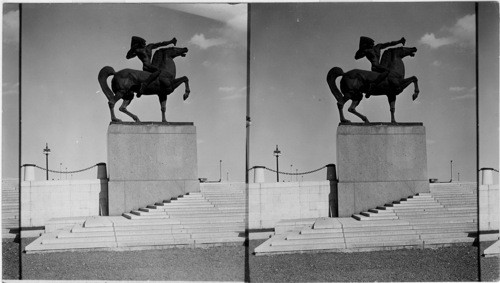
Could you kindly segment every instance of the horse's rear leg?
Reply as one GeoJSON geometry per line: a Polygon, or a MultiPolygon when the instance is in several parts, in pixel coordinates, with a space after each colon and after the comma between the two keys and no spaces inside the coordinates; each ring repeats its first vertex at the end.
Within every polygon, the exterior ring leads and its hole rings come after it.
{"type": "Polygon", "coordinates": [[[356,111],[356,107],[359,105],[360,101],[361,100],[352,100],[352,102],[349,108],[348,107],[348,111],[354,114],[362,119],[365,123],[369,123],[369,121],[366,116],[363,115],[356,111]]]}
{"type": "Polygon", "coordinates": [[[111,118],[112,122],[121,122],[121,120],[117,118],[116,117],[114,111],[114,107],[116,103],[115,101],[108,101],[108,105],[110,110],[111,118]]]}
{"type": "Polygon", "coordinates": [[[139,118],[135,115],[130,112],[126,109],[129,104],[130,104],[131,100],[126,100],[124,99],[122,104],[119,109],[122,112],[126,114],[132,118],[135,122],[140,122],[139,118]]]}
{"type": "Polygon", "coordinates": [[[390,107],[391,119],[391,123],[397,123],[395,119],[395,108],[396,96],[394,95],[388,95],[388,100],[390,107]]]}
{"type": "Polygon", "coordinates": [[[108,105],[110,110],[111,118],[112,122],[120,122],[123,121],[115,117],[114,107],[117,101],[118,101],[123,97],[123,93],[121,92],[117,92],[115,96],[108,100],[108,105]]]}
{"type": "Polygon", "coordinates": [[[162,122],[167,122],[166,117],[166,107],[167,95],[159,95],[160,104],[161,108],[162,118],[162,122]]]}
{"type": "Polygon", "coordinates": [[[345,98],[340,98],[340,99],[337,103],[338,111],[339,109],[340,121],[342,123],[350,123],[351,121],[346,119],[344,116],[343,110],[344,104],[347,102],[343,99],[345,98]]]}

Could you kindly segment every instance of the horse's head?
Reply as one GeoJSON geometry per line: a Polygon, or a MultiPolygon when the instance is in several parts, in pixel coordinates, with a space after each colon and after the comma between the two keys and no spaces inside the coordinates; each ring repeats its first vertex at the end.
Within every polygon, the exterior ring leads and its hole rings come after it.
{"type": "Polygon", "coordinates": [[[400,47],[400,52],[399,56],[402,58],[409,56],[414,57],[417,50],[417,48],[415,47],[400,47]]]}
{"type": "Polygon", "coordinates": [[[184,47],[170,47],[164,49],[167,57],[174,58],[179,56],[184,57],[185,57],[187,52],[188,52],[188,48],[184,47]]]}

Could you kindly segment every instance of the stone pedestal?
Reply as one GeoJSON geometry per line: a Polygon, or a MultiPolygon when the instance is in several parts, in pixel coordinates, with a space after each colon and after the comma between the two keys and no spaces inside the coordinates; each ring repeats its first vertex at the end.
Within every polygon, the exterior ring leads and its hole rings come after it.
{"type": "Polygon", "coordinates": [[[349,217],[354,213],[358,213],[422,192],[429,192],[429,184],[427,173],[426,140],[425,127],[420,123],[385,124],[381,123],[378,124],[340,124],[337,130],[337,151],[338,187],[336,195],[338,199],[338,217],[349,217]]]}
{"type": "Polygon", "coordinates": [[[199,186],[197,162],[197,152],[196,129],[193,123],[156,123],[152,122],[136,123],[119,122],[121,123],[111,123],[108,128],[108,146],[109,202],[109,215],[117,215],[164,200],[191,192],[199,192],[199,186]]]}

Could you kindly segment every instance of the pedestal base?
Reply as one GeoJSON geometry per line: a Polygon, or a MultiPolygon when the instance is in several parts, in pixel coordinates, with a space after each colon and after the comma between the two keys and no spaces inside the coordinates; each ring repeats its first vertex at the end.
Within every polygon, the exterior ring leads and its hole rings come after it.
{"type": "Polygon", "coordinates": [[[425,128],[422,124],[412,123],[410,124],[379,124],[375,125],[357,124],[341,124],[337,130],[337,164],[339,181],[337,191],[338,205],[337,209],[339,217],[348,217],[354,214],[422,192],[429,192],[429,184],[427,174],[426,141],[425,128]]]}
{"type": "Polygon", "coordinates": [[[190,192],[200,191],[197,170],[197,160],[196,129],[192,123],[111,123],[108,129],[108,151],[109,195],[109,215],[119,215],[145,206],[190,192]]]}

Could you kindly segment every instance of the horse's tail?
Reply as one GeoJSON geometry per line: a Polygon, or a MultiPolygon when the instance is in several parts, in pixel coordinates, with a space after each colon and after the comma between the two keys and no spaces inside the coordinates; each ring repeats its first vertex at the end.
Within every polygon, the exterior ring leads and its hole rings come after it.
{"type": "Polygon", "coordinates": [[[107,78],[115,74],[115,72],[113,68],[109,66],[104,66],[100,71],[98,75],[98,80],[102,90],[105,95],[109,101],[113,100],[115,96],[113,92],[109,87],[107,83],[107,78]]]}
{"type": "Polygon", "coordinates": [[[336,78],[344,75],[344,73],[342,69],[338,67],[334,67],[328,72],[327,77],[327,82],[329,86],[332,93],[338,102],[341,102],[344,96],[343,95],[338,88],[335,82],[336,78]]]}

